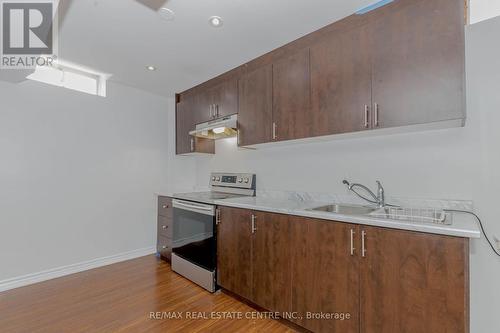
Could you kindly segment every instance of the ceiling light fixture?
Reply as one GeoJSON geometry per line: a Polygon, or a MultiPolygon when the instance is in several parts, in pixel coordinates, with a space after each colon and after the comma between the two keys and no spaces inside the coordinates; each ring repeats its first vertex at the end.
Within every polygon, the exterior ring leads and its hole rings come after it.
{"type": "Polygon", "coordinates": [[[155,71],[156,69],[156,67],[151,65],[150,65],[145,68],[150,71],[155,71]]]}
{"type": "Polygon", "coordinates": [[[163,19],[169,21],[175,20],[174,19],[175,13],[171,9],[164,7],[158,11],[159,16],[163,19]]]}
{"type": "Polygon", "coordinates": [[[209,18],[209,21],[210,25],[217,28],[222,26],[223,24],[222,18],[218,16],[213,16],[209,18]]]}

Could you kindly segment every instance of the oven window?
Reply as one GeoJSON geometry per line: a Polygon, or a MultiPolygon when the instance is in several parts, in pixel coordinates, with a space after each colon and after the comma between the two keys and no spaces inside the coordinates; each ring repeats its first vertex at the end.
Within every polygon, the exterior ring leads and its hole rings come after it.
{"type": "Polygon", "coordinates": [[[172,249],[175,254],[201,267],[211,271],[215,270],[216,264],[216,250],[215,225],[215,217],[178,208],[174,208],[173,213],[174,215],[172,249]]]}

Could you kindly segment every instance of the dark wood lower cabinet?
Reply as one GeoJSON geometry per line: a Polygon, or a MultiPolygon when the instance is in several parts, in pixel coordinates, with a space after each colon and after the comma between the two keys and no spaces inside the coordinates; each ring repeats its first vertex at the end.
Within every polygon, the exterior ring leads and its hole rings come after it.
{"type": "Polygon", "coordinates": [[[469,254],[468,239],[370,227],[361,227],[365,234],[366,257],[361,257],[360,274],[360,315],[361,333],[377,332],[447,332],[460,333],[469,331],[468,313],[469,279],[468,262],[469,254]]]}
{"type": "Polygon", "coordinates": [[[358,249],[353,248],[351,255],[351,231],[353,242],[358,233],[358,226],[348,224],[297,217],[291,217],[291,231],[289,243],[293,244],[291,255],[292,269],[292,305],[291,310],[298,313],[299,319],[293,321],[297,324],[315,332],[328,332],[349,333],[359,332],[359,268],[358,249]],[[338,319],[320,319],[321,314],[338,315],[338,319]]]}
{"type": "Polygon", "coordinates": [[[290,287],[291,281],[291,271],[290,252],[291,248],[290,237],[290,225],[287,215],[275,214],[259,212],[254,212],[255,226],[253,237],[253,297],[252,301],[266,309],[278,312],[285,312],[290,311],[291,291],[290,287]]]}
{"type": "Polygon", "coordinates": [[[217,229],[217,260],[218,268],[217,281],[220,286],[237,294],[249,300],[253,300],[252,271],[252,245],[251,222],[252,212],[248,210],[220,207],[220,222],[217,229]]]}
{"type": "Polygon", "coordinates": [[[286,318],[313,332],[366,333],[432,333],[436,332],[469,333],[469,292],[468,239],[383,228],[362,226],[339,222],[221,207],[218,231],[218,283],[224,288],[270,311],[296,313],[295,318],[286,318]]]}
{"type": "Polygon", "coordinates": [[[171,261],[172,245],[172,216],[173,212],[172,203],[172,198],[163,196],[158,196],[157,227],[157,254],[163,259],[167,261],[171,261]]]}
{"type": "Polygon", "coordinates": [[[284,312],[290,310],[290,262],[289,257],[290,249],[288,216],[276,214],[257,212],[241,209],[220,207],[220,222],[218,226],[218,284],[224,288],[245,298],[262,307],[272,311],[284,312]]]}

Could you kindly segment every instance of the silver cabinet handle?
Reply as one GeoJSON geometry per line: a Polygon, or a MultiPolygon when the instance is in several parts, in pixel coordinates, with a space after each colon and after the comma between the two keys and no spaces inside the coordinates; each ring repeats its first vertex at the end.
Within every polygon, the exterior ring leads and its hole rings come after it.
{"type": "Polygon", "coordinates": [[[168,205],[163,205],[162,208],[164,209],[168,208],[168,205]]]}
{"type": "Polygon", "coordinates": [[[375,127],[379,127],[379,107],[378,103],[374,103],[374,125],[375,127]]]}
{"type": "Polygon", "coordinates": [[[212,118],[212,105],[209,105],[209,118],[212,118]]]}
{"type": "Polygon", "coordinates": [[[350,232],[350,255],[353,256],[355,251],[354,242],[354,237],[355,233],[354,229],[351,229],[350,232]]]}
{"type": "Polygon", "coordinates": [[[251,220],[251,230],[252,234],[255,234],[256,230],[257,232],[256,223],[256,216],[253,214],[252,213],[251,220]]]}
{"type": "Polygon", "coordinates": [[[364,110],[364,126],[365,128],[369,128],[369,106],[367,105],[365,105],[364,110]]]}
{"type": "Polygon", "coordinates": [[[169,227],[165,225],[162,226],[163,229],[167,229],[169,227]]]}
{"type": "Polygon", "coordinates": [[[169,246],[164,246],[166,245],[162,246],[162,249],[167,249],[168,247],[169,246]]]}
{"type": "Polygon", "coordinates": [[[362,240],[361,244],[362,250],[361,248],[362,256],[362,257],[366,257],[366,253],[365,240],[366,233],[363,229],[362,234],[362,240]]]}
{"type": "Polygon", "coordinates": [[[272,127],[273,125],[272,130],[272,136],[273,140],[276,140],[277,138],[277,126],[275,122],[273,122],[272,127]]]}
{"type": "Polygon", "coordinates": [[[216,225],[219,225],[221,223],[220,210],[221,209],[216,209],[216,225]]]}
{"type": "Polygon", "coordinates": [[[190,141],[190,149],[192,153],[194,150],[194,138],[191,138],[190,141]]]}
{"type": "Polygon", "coordinates": [[[218,119],[219,116],[219,106],[217,103],[215,106],[215,114],[218,119]]]}

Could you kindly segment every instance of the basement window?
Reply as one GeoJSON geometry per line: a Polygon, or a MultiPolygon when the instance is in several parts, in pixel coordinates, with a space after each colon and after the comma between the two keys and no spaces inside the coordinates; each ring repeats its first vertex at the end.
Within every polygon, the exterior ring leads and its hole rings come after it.
{"type": "Polygon", "coordinates": [[[500,16],[500,0],[469,0],[469,23],[472,24],[480,22],[489,19],[500,16]]]}
{"type": "Polygon", "coordinates": [[[102,97],[106,97],[106,84],[110,74],[101,73],[85,67],[67,62],[59,60],[51,66],[38,66],[33,73],[27,76],[27,79],[44,83],[77,91],[102,97]]]}

